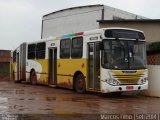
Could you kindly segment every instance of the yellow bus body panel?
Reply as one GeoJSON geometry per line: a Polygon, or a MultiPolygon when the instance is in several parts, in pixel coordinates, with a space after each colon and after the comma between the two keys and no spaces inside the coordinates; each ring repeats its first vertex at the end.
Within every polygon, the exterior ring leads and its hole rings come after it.
{"type": "Polygon", "coordinates": [[[87,72],[87,60],[85,59],[58,59],[57,64],[57,84],[58,86],[72,89],[73,85],[73,78],[74,74],[78,71],[82,73],[83,73],[83,74],[86,79],[87,74],[86,76],[87,72]]]}

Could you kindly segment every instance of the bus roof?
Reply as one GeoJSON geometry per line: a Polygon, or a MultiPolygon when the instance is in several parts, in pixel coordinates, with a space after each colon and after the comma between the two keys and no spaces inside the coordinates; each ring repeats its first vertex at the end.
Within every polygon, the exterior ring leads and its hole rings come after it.
{"type": "Polygon", "coordinates": [[[52,37],[50,37],[38,40],[31,42],[27,42],[27,44],[37,43],[41,42],[45,42],[53,40],[58,40],[70,38],[70,37],[83,36],[95,34],[101,34],[104,30],[111,29],[122,29],[123,31],[123,29],[127,30],[125,29],[130,30],[141,32],[144,34],[144,32],[136,29],[127,28],[117,27],[110,27],[108,28],[103,28],[91,30],[77,33],[73,33],[69,34],[59,35],[52,37]]]}

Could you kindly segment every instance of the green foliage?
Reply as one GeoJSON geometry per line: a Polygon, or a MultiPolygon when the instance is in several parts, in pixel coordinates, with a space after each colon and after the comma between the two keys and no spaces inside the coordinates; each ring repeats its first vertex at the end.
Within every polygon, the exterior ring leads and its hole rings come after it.
{"type": "Polygon", "coordinates": [[[149,47],[148,51],[151,52],[160,52],[160,42],[154,42],[150,44],[149,44],[148,48],[149,47]]]}

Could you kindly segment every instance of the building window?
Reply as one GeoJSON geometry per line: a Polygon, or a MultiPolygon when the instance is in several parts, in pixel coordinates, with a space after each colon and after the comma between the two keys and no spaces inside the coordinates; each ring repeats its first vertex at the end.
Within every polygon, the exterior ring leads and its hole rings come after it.
{"type": "Polygon", "coordinates": [[[83,54],[83,37],[76,37],[78,38],[73,38],[72,41],[72,52],[71,57],[74,58],[82,58],[83,54]]]}
{"type": "Polygon", "coordinates": [[[60,51],[60,58],[70,58],[70,49],[71,43],[71,39],[63,39],[65,40],[61,40],[60,51]]]}
{"type": "Polygon", "coordinates": [[[35,56],[36,44],[32,44],[28,45],[28,59],[35,59],[35,56]]]}
{"type": "Polygon", "coordinates": [[[46,47],[46,43],[44,42],[40,43],[38,43],[36,49],[36,59],[45,59],[45,55],[46,47]]]}

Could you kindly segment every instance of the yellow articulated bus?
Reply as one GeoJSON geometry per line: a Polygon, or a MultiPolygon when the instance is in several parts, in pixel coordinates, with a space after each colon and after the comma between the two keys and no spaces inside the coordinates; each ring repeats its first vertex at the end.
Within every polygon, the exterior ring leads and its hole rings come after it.
{"type": "Polygon", "coordinates": [[[12,53],[11,77],[14,81],[18,82],[25,81],[30,83],[34,85],[37,84],[42,84],[60,87],[64,88],[75,89],[78,93],[83,93],[86,91],[91,91],[105,93],[116,92],[133,91],[137,91],[144,90],[148,89],[147,71],[146,64],[146,45],[144,33],[141,31],[132,29],[124,28],[102,28],[73,34],[69,34],[41,40],[34,42],[27,43],[23,43],[16,49],[12,53]]]}

